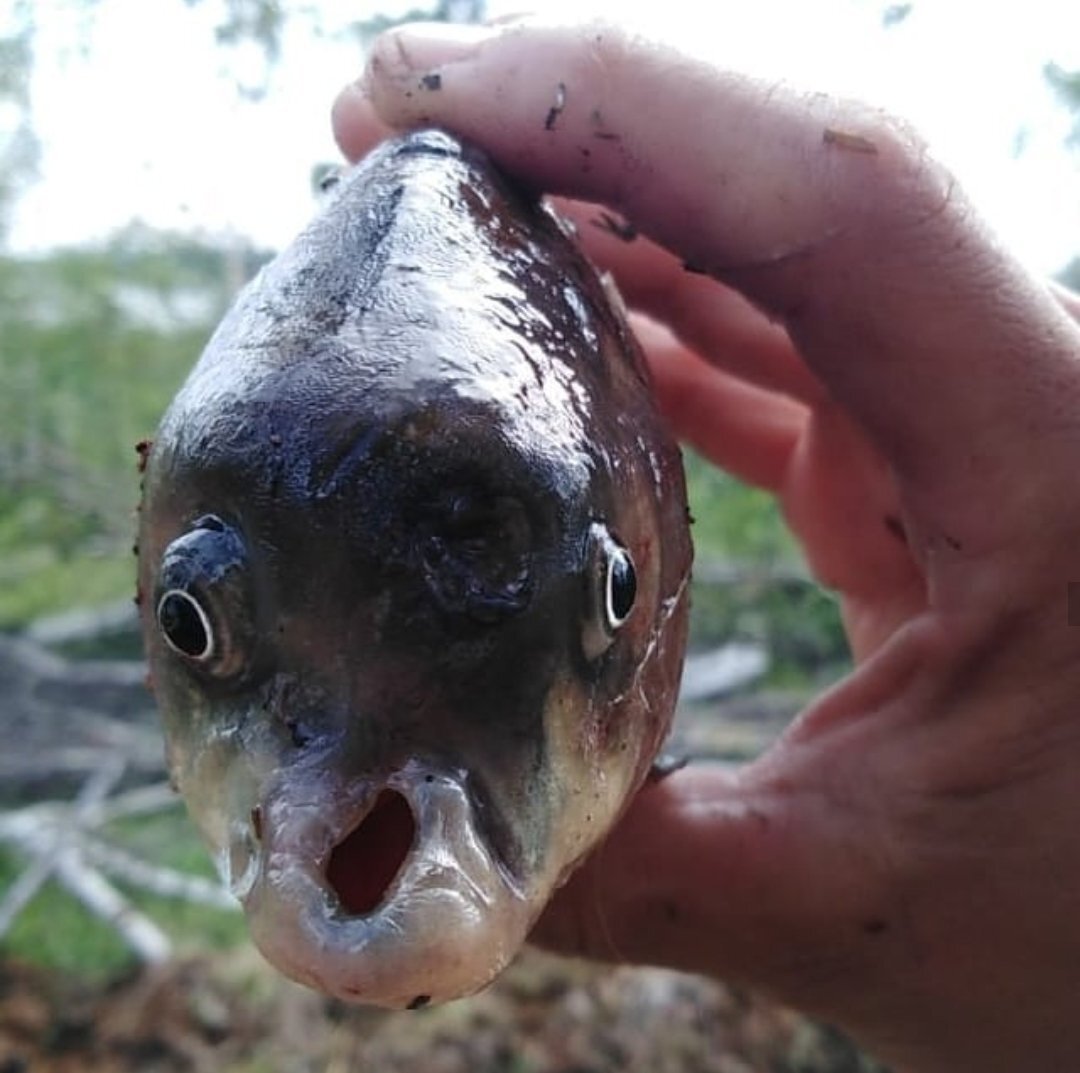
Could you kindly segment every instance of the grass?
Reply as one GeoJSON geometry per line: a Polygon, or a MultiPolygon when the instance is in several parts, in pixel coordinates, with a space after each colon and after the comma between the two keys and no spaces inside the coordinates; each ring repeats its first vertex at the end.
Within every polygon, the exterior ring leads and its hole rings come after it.
{"type": "MultiPolygon", "coordinates": [[[[22,912],[0,944],[0,955],[73,974],[89,981],[106,981],[134,966],[135,957],[107,924],[87,912],[79,902],[57,883],[50,881],[22,912]]],[[[132,889],[117,881],[116,886],[169,936],[180,952],[228,949],[246,941],[246,928],[241,914],[165,898],[132,889]]],[[[106,830],[111,841],[153,863],[212,878],[214,869],[195,830],[179,807],[159,814],[114,823],[106,830]]],[[[28,863],[6,849],[0,851],[0,892],[10,886],[28,863]]]]}
{"type": "Polygon", "coordinates": [[[93,607],[135,594],[135,565],[130,553],[77,552],[66,556],[53,547],[40,545],[32,548],[21,548],[9,553],[0,568],[0,629],[16,629],[38,617],[79,607],[93,607]]]}

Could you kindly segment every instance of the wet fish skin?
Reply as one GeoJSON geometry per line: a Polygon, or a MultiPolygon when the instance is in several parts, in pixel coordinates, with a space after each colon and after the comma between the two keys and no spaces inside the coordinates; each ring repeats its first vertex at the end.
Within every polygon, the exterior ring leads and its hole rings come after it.
{"type": "Polygon", "coordinates": [[[654,408],[641,355],[607,289],[553,215],[501,177],[481,154],[441,132],[427,130],[386,143],[341,180],[318,218],[241,294],[167,413],[147,458],[139,542],[144,636],[165,728],[171,772],[246,912],[257,944],[288,975],[346,999],[395,1006],[450,999],[483,986],[511,957],[555,888],[610,827],[645,776],[671,721],[685,640],[690,547],[681,461],[654,408]]]}

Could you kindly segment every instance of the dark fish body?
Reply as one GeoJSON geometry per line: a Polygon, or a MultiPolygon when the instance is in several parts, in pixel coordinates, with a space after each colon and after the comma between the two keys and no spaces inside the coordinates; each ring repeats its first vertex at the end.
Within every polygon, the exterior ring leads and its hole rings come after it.
{"type": "Polygon", "coordinates": [[[144,630],[173,776],[247,914],[258,946],[287,975],[347,999],[397,1007],[452,998],[480,988],[508,962],[557,885],[610,828],[646,774],[671,721],[684,648],[690,551],[681,460],[654,410],[640,353],[599,278],[552,215],[499,178],[483,156],[439,132],[422,132],[385,144],[344,178],[319,216],[238,298],[163,420],[146,465],[139,547],[144,630]]]}

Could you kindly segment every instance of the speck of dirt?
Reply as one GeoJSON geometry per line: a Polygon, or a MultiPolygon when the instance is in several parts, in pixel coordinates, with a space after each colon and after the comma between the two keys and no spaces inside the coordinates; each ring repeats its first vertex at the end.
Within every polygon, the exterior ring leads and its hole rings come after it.
{"type": "Polygon", "coordinates": [[[433,92],[441,90],[442,86],[442,76],[438,73],[428,73],[421,77],[420,82],[421,88],[433,92]]]}
{"type": "Polygon", "coordinates": [[[590,121],[593,128],[593,137],[599,140],[610,141],[620,141],[619,136],[613,132],[605,129],[605,119],[599,108],[593,108],[590,114],[590,121]]]}
{"type": "Polygon", "coordinates": [[[545,130],[550,131],[554,130],[558,119],[565,108],[567,92],[565,83],[559,82],[557,86],[554,101],[546,116],[544,126],[545,130]]]}
{"type": "Polygon", "coordinates": [[[628,221],[621,219],[606,211],[601,212],[600,216],[592,221],[595,226],[622,241],[628,243],[637,239],[639,233],[634,225],[628,221]]]}
{"type": "Polygon", "coordinates": [[[826,145],[852,152],[868,155],[877,155],[878,149],[875,143],[864,136],[831,128],[824,128],[822,141],[826,145]]]}
{"type": "Polygon", "coordinates": [[[149,455],[153,445],[153,439],[145,438],[136,443],[134,448],[138,456],[137,466],[137,470],[140,474],[145,472],[146,467],[149,455]]]}

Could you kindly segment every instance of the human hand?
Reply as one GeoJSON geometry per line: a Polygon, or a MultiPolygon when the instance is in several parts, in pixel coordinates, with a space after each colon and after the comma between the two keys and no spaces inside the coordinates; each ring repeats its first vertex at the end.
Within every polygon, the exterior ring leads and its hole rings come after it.
{"type": "Polygon", "coordinates": [[[1080,498],[1075,491],[1080,449],[1080,303],[1030,276],[998,246],[953,181],[908,129],[870,109],[720,71],[606,26],[555,28],[526,23],[484,31],[431,25],[390,32],[372,50],[365,91],[345,90],[335,108],[335,132],[348,156],[360,155],[387,125],[442,124],[482,145],[504,168],[535,187],[617,208],[644,237],[628,244],[587,225],[581,236],[593,258],[613,271],[630,306],[651,315],[644,338],[661,402],[675,429],[721,466],[776,493],[816,575],[840,594],[857,668],[813,705],[761,759],[736,773],[693,767],[645,788],[605,846],[570,880],[538,927],[544,942],[590,956],[660,963],[749,983],[850,1029],[888,1062],[919,1071],[1075,1068],[1080,1052],[1072,1026],[1080,1010],[1080,825],[1074,816],[1080,756],[1080,622],[1068,625],[1068,582],[1080,580],[1080,498]]]}

